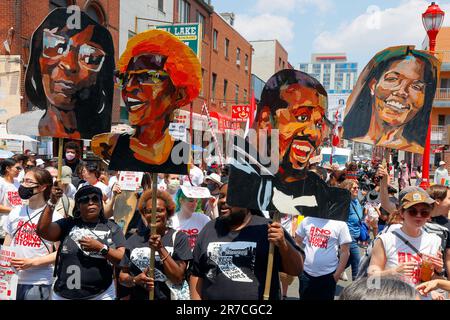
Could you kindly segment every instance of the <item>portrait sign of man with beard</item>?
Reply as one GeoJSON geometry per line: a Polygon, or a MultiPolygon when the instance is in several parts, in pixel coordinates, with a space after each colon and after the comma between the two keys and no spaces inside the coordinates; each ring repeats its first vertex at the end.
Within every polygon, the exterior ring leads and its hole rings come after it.
{"type": "Polygon", "coordinates": [[[342,189],[329,187],[316,173],[308,171],[309,159],[315,155],[331,127],[326,117],[327,107],[327,94],[320,82],[305,73],[295,70],[282,70],[271,77],[265,85],[258,105],[253,134],[250,133],[244,143],[238,136],[234,139],[230,173],[228,201],[230,205],[265,211],[275,210],[287,214],[312,216],[330,219],[346,220],[350,194],[342,189]]]}

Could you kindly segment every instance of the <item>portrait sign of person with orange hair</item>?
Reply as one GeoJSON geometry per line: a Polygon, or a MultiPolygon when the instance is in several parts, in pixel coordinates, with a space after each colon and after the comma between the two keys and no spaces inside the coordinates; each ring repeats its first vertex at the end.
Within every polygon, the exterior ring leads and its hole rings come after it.
{"type": "Polygon", "coordinates": [[[134,130],[133,134],[120,134],[106,133],[95,136],[92,141],[92,149],[95,154],[110,161],[109,169],[118,170],[187,174],[190,151],[189,145],[182,141],[175,141],[169,133],[169,125],[174,118],[174,111],[189,103],[198,96],[201,86],[201,66],[194,52],[187,46],[170,33],[160,30],[149,30],[135,36],[128,41],[127,48],[119,60],[116,78],[122,90],[122,97],[129,115],[129,122],[134,130]]]}
{"type": "Polygon", "coordinates": [[[344,132],[342,138],[387,148],[402,150],[414,153],[423,153],[427,132],[440,66],[439,60],[426,51],[415,50],[413,46],[398,46],[385,49],[375,55],[364,68],[359,77],[354,89],[347,102],[343,126],[344,132]]]}

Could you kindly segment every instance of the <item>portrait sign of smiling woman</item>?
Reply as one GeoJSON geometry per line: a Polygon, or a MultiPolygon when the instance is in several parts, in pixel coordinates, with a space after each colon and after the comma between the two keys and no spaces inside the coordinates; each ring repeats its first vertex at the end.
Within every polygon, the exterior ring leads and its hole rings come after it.
{"type": "Polygon", "coordinates": [[[169,125],[174,118],[174,111],[189,103],[198,96],[201,86],[201,69],[200,64],[194,52],[187,46],[170,33],[160,30],[150,30],[136,35],[128,41],[126,49],[120,58],[117,68],[116,81],[121,90],[123,100],[127,108],[130,124],[134,130],[133,134],[122,134],[106,133],[95,136],[92,141],[92,150],[98,156],[110,161],[109,169],[117,170],[168,173],[187,174],[190,150],[190,146],[182,141],[176,141],[169,133],[169,125]]]}
{"type": "Polygon", "coordinates": [[[360,75],[354,89],[347,102],[346,113],[344,121],[344,139],[349,139],[360,142],[417,153],[423,153],[431,109],[436,89],[437,77],[439,73],[440,63],[435,57],[424,51],[415,50],[413,46],[400,46],[388,48],[380,52],[369,62],[360,75]]]}
{"type": "Polygon", "coordinates": [[[64,8],[59,8],[52,11],[35,31],[31,41],[31,52],[25,79],[25,85],[26,93],[35,110],[10,119],[7,128],[10,133],[77,139],[91,139],[93,135],[111,130],[111,116],[114,82],[113,78],[114,70],[114,47],[111,35],[107,29],[94,21],[85,12],[80,12],[79,26],[69,24],[73,13],[64,8]]]}

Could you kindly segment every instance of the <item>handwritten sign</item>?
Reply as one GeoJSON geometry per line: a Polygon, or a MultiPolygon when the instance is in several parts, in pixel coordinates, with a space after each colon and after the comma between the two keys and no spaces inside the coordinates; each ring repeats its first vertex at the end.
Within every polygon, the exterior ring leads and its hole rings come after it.
{"type": "Polygon", "coordinates": [[[18,283],[18,276],[15,271],[11,266],[11,259],[15,257],[15,252],[11,250],[6,246],[0,246],[0,300],[16,300],[17,287],[18,283]]]}
{"type": "Polygon", "coordinates": [[[142,172],[121,171],[119,177],[119,185],[122,190],[135,191],[141,186],[141,182],[143,177],[143,172],[142,172]]]}

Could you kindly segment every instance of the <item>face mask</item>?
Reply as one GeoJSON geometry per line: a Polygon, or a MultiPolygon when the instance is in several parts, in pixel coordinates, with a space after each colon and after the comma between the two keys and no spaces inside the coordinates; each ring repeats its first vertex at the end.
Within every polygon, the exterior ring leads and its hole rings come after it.
{"type": "Polygon", "coordinates": [[[168,189],[172,191],[177,191],[180,186],[180,181],[178,180],[171,180],[167,186],[168,189]]]}
{"type": "Polygon", "coordinates": [[[207,184],[207,187],[210,192],[212,192],[216,190],[217,189],[217,185],[215,184],[207,184]]]}
{"type": "Polygon", "coordinates": [[[21,199],[26,200],[30,199],[35,194],[33,190],[37,187],[26,187],[22,185],[20,185],[18,191],[18,193],[21,199]]]}
{"type": "Polygon", "coordinates": [[[75,158],[75,154],[71,153],[66,153],[65,156],[67,160],[71,161],[75,158]]]}

